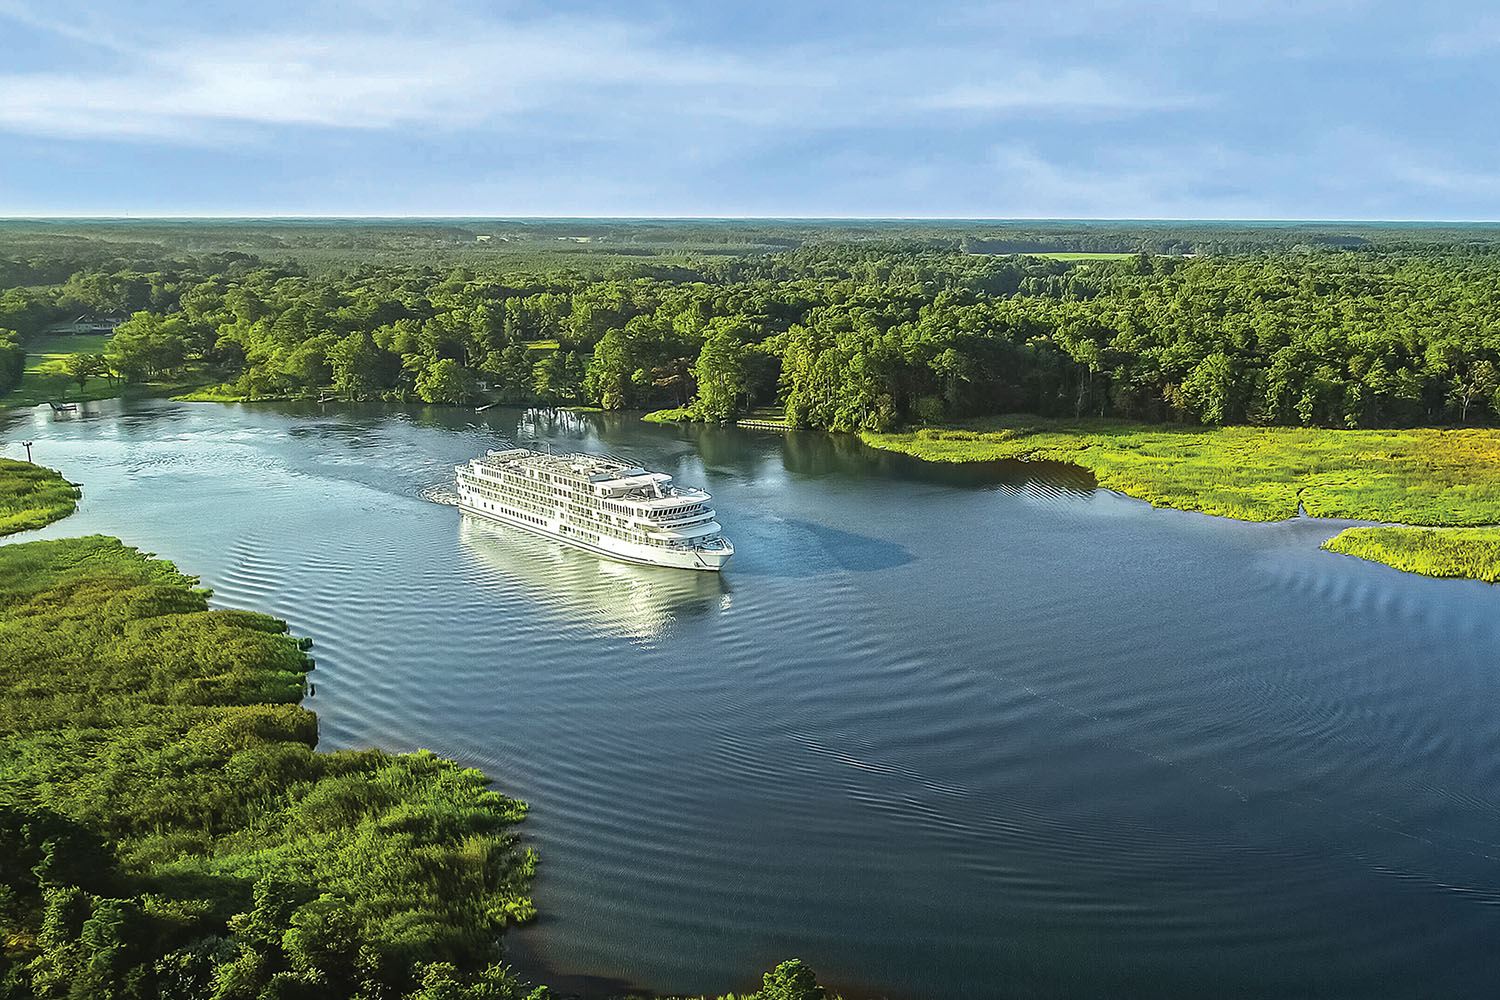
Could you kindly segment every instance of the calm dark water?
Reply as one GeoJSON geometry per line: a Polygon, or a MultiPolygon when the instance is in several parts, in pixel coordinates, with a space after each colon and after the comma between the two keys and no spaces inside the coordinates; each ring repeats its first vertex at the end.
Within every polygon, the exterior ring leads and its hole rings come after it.
{"type": "Polygon", "coordinates": [[[868,451],[847,438],[668,428],[598,417],[105,403],[73,420],[21,413],[0,426],[7,456],[33,438],[37,458],[86,486],[80,513],[41,534],[115,533],[202,576],[220,603],[273,612],[317,641],[316,696],[325,747],[427,747],[482,768],[534,807],[526,832],[545,859],[536,892],[545,918],[510,942],[526,965],[692,993],[745,987],[773,961],[796,954],[848,990],[908,997],[1493,996],[1500,993],[1500,591],[1482,584],[1423,580],[1316,548],[1339,525],[1308,520],[1257,526],[1147,508],[1059,468],[942,469],[868,451]],[[461,461],[519,429],[560,448],[618,452],[712,490],[739,555],[723,578],[617,565],[468,519],[423,497],[461,461]]]}

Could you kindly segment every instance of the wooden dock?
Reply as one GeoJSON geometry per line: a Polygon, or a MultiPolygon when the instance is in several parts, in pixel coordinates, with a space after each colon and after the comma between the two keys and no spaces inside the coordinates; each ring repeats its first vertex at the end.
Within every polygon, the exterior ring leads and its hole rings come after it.
{"type": "Polygon", "coordinates": [[[54,413],[67,412],[77,412],[77,403],[60,403],[48,400],[48,404],[54,413]]]}
{"type": "Polygon", "coordinates": [[[785,431],[791,429],[785,421],[776,421],[756,419],[743,419],[736,421],[735,425],[740,428],[774,430],[785,431]]]}

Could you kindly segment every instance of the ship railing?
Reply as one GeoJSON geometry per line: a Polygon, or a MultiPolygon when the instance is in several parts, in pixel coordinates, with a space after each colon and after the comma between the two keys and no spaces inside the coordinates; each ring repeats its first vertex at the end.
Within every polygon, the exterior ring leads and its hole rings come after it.
{"type": "Polygon", "coordinates": [[[649,528],[656,528],[667,529],[716,519],[716,512],[712,509],[701,509],[693,513],[681,515],[668,520],[649,519],[642,522],[649,528]]]}
{"type": "Polygon", "coordinates": [[[612,494],[609,498],[645,500],[654,501],[668,499],[681,498],[693,495],[709,496],[703,491],[690,487],[667,486],[661,489],[660,493],[649,489],[637,488],[618,494],[612,494]]]}

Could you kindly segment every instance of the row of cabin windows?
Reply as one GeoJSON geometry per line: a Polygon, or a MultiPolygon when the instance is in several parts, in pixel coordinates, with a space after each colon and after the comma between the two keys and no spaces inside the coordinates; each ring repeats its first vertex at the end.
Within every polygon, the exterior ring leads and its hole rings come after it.
{"type": "MultiPolygon", "coordinates": [[[[624,532],[621,537],[638,544],[654,547],[673,549],[686,549],[692,547],[692,543],[678,540],[664,540],[648,536],[638,532],[624,532]]],[[[520,520],[543,527],[549,527],[548,520],[517,510],[504,503],[482,502],[481,506],[520,520]]],[[[582,528],[566,524],[559,524],[557,530],[596,544],[601,540],[599,535],[582,528]]],[[[479,492],[491,495],[488,491],[480,490],[479,492]]]]}
{"type": "Polygon", "coordinates": [[[509,517],[540,526],[545,527],[547,522],[541,518],[509,508],[503,504],[481,502],[481,507],[503,514],[509,517]]]}
{"type": "MultiPolygon", "coordinates": [[[[559,498],[572,499],[566,495],[576,491],[560,490],[544,491],[539,489],[525,477],[512,473],[505,473],[502,479],[508,489],[529,497],[538,502],[545,503],[549,501],[556,502],[559,498]]],[[[636,513],[636,509],[624,505],[605,502],[586,496],[575,501],[590,508],[607,510],[619,516],[615,519],[619,525],[628,524],[627,518],[636,513]]],[[[610,519],[605,517],[605,522],[609,523],[610,519]]],[[[578,513],[584,512],[579,508],[578,513]]]]}
{"type": "Polygon", "coordinates": [[[550,506],[555,505],[555,494],[537,489],[526,483],[508,482],[506,486],[506,492],[527,497],[537,503],[550,506]]]}
{"type": "MultiPolygon", "coordinates": [[[[481,502],[481,506],[513,518],[521,520],[544,528],[549,526],[547,520],[512,508],[505,503],[481,502]]],[[[596,543],[600,540],[600,536],[594,533],[564,524],[558,526],[562,532],[596,543]]]]}
{"type": "Polygon", "coordinates": [[[527,476],[516,473],[501,473],[502,479],[509,486],[532,494],[538,499],[561,494],[567,499],[585,506],[606,511],[625,517],[634,517],[648,516],[655,520],[668,520],[701,510],[703,504],[697,503],[647,512],[639,508],[607,501],[602,501],[591,493],[577,489],[561,477],[553,477],[546,474],[527,476]],[[557,486],[550,491],[540,490],[533,484],[537,481],[557,482],[557,486]]]}
{"type": "MultiPolygon", "coordinates": [[[[504,491],[498,491],[488,486],[476,484],[471,487],[482,495],[507,502],[542,514],[557,515],[560,511],[554,497],[528,490],[508,489],[504,491]]],[[[609,524],[610,519],[602,518],[591,510],[572,504],[565,504],[561,508],[577,520],[587,523],[591,522],[609,524]]],[[[620,523],[623,527],[626,522],[622,517],[620,523]]]]}
{"type": "Polygon", "coordinates": [[[702,509],[702,504],[691,504],[654,512],[655,516],[659,519],[668,519],[673,518],[702,509]]]}
{"type": "MultiPolygon", "coordinates": [[[[481,495],[504,504],[532,511],[543,516],[553,513],[550,508],[539,504],[535,504],[508,494],[503,494],[493,489],[482,486],[476,485],[471,488],[481,495]]],[[[526,518],[540,524],[545,523],[543,519],[531,518],[526,518]]],[[[492,502],[491,509],[495,506],[492,502]]]]}
{"type": "MultiPolygon", "coordinates": [[[[543,504],[531,503],[516,496],[520,491],[509,490],[502,492],[484,485],[475,484],[471,487],[476,493],[502,503],[501,510],[511,513],[503,504],[532,511],[539,514],[555,516],[560,512],[556,504],[543,504]]],[[[567,504],[566,511],[576,520],[582,521],[586,524],[600,520],[593,512],[567,504]]],[[[618,537],[626,537],[644,544],[652,544],[643,533],[615,530],[610,533],[618,537]]],[[[548,522],[545,518],[526,517],[527,521],[544,525],[548,522]]],[[[580,528],[574,528],[574,534],[591,534],[594,541],[598,540],[598,535],[587,532],[580,528]]],[[[496,504],[491,503],[489,508],[494,509],[496,504]]],[[[528,496],[537,496],[527,491],[528,496]]],[[[621,519],[622,526],[625,520],[621,519]]]]}
{"type": "MultiPolygon", "coordinates": [[[[574,488],[559,476],[556,480],[557,485],[549,490],[542,490],[536,486],[536,482],[547,477],[530,477],[517,473],[501,473],[501,479],[505,484],[514,488],[534,491],[537,495],[558,496],[596,509],[607,506],[591,493],[574,488]]],[[[630,508],[618,507],[620,513],[630,513],[630,508]]]]}
{"type": "Polygon", "coordinates": [[[560,524],[558,530],[573,537],[577,537],[594,543],[598,543],[600,539],[599,535],[565,524],[560,524]]]}

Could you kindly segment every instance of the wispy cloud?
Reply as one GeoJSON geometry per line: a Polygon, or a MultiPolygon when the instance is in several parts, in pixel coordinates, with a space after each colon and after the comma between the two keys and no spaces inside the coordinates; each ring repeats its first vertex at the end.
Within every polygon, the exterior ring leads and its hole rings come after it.
{"type": "Polygon", "coordinates": [[[1268,202],[1252,193],[1213,181],[1220,173],[1233,177],[1239,172],[1224,170],[1233,155],[1211,144],[1197,144],[1189,150],[1136,148],[1114,150],[1094,163],[1069,162],[1069,158],[1044,154],[1026,143],[1001,143],[991,148],[986,166],[999,189],[1018,210],[1014,213],[1037,217],[1072,218],[1150,217],[1189,218],[1204,216],[1254,218],[1265,214],[1268,202]]]}
{"type": "Polygon", "coordinates": [[[1481,55],[1500,43],[1500,22],[1476,0],[1416,7],[1393,0],[1090,0],[1050,5],[933,0],[919,10],[896,0],[763,0],[751,8],[662,0],[634,8],[592,0],[452,0],[436,7],[413,0],[267,0],[231,6],[160,0],[113,6],[93,0],[0,0],[0,33],[15,56],[0,68],[0,194],[9,209],[116,207],[311,211],[637,214],[1082,215],[1449,217],[1500,213],[1487,138],[1461,94],[1490,92],[1496,71],[1481,55]]]}
{"type": "Polygon", "coordinates": [[[1017,73],[1007,78],[988,78],[951,87],[918,100],[920,106],[931,109],[972,112],[1007,113],[1032,111],[1129,113],[1197,107],[1209,103],[1205,96],[1154,92],[1117,77],[1113,78],[1093,69],[1067,68],[1044,74],[1035,70],[1017,73]]]}
{"type": "MultiPolygon", "coordinates": [[[[834,53],[808,46],[788,45],[757,52],[673,40],[652,27],[602,18],[553,17],[479,22],[437,30],[396,24],[381,32],[265,33],[231,40],[168,36],[137,44],[113,39],[119,63],[102,69],[0,74],[0,129],[68,137],[114,137],[206,143],[242,139],[257,126],[310,126],[345,129],[458,128],[499,123],[530,112],[556,111],[560,116],[592,115],[595,120],[714,121],[760,126],[826,128],[931,113],[1002,114],[1095,111],[1124,114],[1186,106],[1191,99],[1155,93],[1097,70],[1020,67],[1007,76],[965,83],[973,54],[957,49],[894,46],[880,52],[834,53]]],[[[27,14],[27,24],[76,36],[73,28],[27,14]]],[[[0,13],[15,13],[11,0],[0,0],[0,13]]]]}
{"type": "Polygon", "coordinates": [[[1440,31],[1432,37],[1427,50],[1437,57],[1465,59],[1483,55],[1500,47],[1500,16],[1489,14],[1470,20],[1461,26],[1455,26],[1451,29],[1440,31]]]}
{"type": "Polygon", "coordinates": [[[193,38],[134,50],[119,68],[105,71],[0,75],[0,127],[58,135],[106,135],[201,139],[200,129],[220,125],[311,125],[358,129],[416,125],[452,127],[582,99],[582,95],[612,87],[679,88],[725,85],[748,75],[743,67],[691,53],[659,51],[637,31],[618,24],[554,20],[456,37],[413,37],[396,34],[345,34],[322,38],[269,35],[221,41],[193,38]]]}

